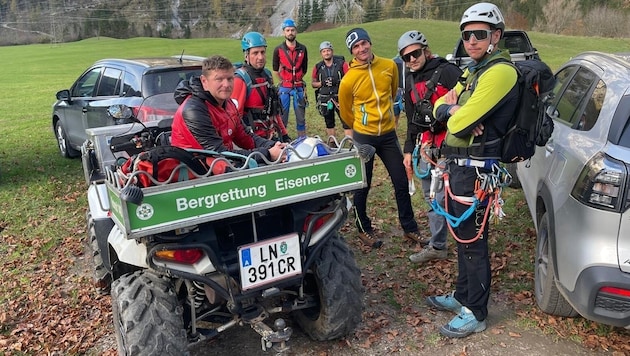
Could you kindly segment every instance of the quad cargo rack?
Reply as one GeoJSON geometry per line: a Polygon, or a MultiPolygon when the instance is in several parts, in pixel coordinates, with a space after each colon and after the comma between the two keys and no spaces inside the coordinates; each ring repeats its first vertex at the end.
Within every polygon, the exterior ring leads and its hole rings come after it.
{"type": "Polygon", "coordinates": [[[364,163],[356,150],[340,150],[330,155],[300,161],[281,163],[240,170],[218,175],[142,188],[143,198],[141,203],[137,205],[124,199],[121,195],[124,187],[117,172],[108,171],[106,182],[109,205],[111,216],[116,225],[130,238],[136,238],[187,227],[228,217],[299,202],[328,195],[352,191],[364,187],[366,183],[364,163]]]}

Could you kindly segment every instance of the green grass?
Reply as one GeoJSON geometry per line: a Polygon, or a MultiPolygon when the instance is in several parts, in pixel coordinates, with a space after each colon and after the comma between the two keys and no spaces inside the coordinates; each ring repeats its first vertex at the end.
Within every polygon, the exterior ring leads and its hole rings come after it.
{"type": "MultiPolygon", "coordinates": [[[[179,40],[144,38],[121,40],[106,38],[94,38],[72,43],[0,47],[0,94],[2,98],[0,148],[0,254],[2,258],[0,293],[0,311],[15,308],[14,301],[24,294],[36,291],[34,277],[51,272],[68,273],[72,258],[83,253],[76,243],[85,237],[86,188],[80,161],[64,159],[59,155],[51,125],[51,106],[58,90],[68,88],[81,73],[96,60],[108,57],[132,58],[136,57],[186,54],[204,56],[221,53],[234,61],[242,61],[240,39],[203,39],[179,40]]],[[[504,196],[507,216],[499,225],[494,226],[493,250],[510,250],[510,260],[492,262],[505,264],[495,277],[495,282],[515,291],[531,290],[531,274],[533,260],[532,237],[527,232],[533,229],[521,192],[507,189],[504,196]]],[[[379,56],[392,57],[397,53],[396,45],[399,35],[410,29],[417,29],[425,33],[434,52],[443,56],[452,51],[459,33],[457,23],[435,21],[398,19],[364,24],[372,39],[374,52],[379,56]]],[[[573,56],[585,50],[616,51],[630,46],[630,39],[571,37],[529,32],[531,38],[542,58],[554,69],[573,56]]],[[[377,160],[377,169],[370,197],[370,215],[385,231],[400,231],[389,179],[377,160]]],[[[310,49],[310,67],[319,61],[318,46],[322,40],[331,40],[338,54],[351,57],[344,45],[344,35],[351,26],[316,32],[299,34],[297,39],[310,49]]],[[[357,254],[361,267],[371,266],[370,274],[384,274],[391,269],[391,258],[383,262],[378,254],[357,254]]],[[[309,88],[310,106],[306,114],[310,134],[325,135],[323,119],[315,112],[313,91],[309,88]]],[[[406,256],[410,251],[401,251],[402,238],[393,237],[383,250],[388,256],[400,255],[407,264],[406,256]]],[[[411,303],[418,303],[418,297],[428,289],[426,283],[414,282],[408,290],[411,303]]],[[[394,308],[405,301],[388,292],[383,299],[394,308]]],[[[270,68],[272,48],[281,42],[281,38],[268,38],[268,64],[270,68]]],[[[426,208],[417,193],[412,199],[416,212],[426,208]]],[[[80,294],[75,291],[69,296],[75,303],[80,294]]],[[[607,333],[610,329],[598,327],[598,333],[607,333]]],[[[400,139],[404,139],[404,128],[401,124],[400,139]]],[[[6,323],[0,327],[3,332],[9,328],[6,323]]],[[[400,276],[392,274],[391,279],[399,280],[400,276]]],[[[410,269],[404,263],[399,269],[410,269]]],[[[17,323],[21,320],[8,320],[17,323]]]]}

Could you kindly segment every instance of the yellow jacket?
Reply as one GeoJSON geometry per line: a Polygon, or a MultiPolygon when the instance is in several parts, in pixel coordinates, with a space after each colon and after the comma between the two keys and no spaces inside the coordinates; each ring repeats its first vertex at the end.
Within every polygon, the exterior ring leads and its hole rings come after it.
{"type": "Polygon", "coordinates": [[[368,135],[379,136],[395,130],[396,124],[393,108],[394,99],[398,86],[398,68],[393,60],[374,56],[371,62],[364,64],[360,64],[353,59],[349,64],[349,69],[342,79],[339,88],[339,107],[341,119],[357,133],[368,135]]]}

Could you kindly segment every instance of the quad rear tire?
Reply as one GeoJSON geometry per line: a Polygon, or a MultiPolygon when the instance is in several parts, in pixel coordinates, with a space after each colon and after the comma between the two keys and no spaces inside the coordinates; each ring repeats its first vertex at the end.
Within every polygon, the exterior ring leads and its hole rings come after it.
{"type": "Polygon", "coordinates": [[[89,211],[87,215],[88,235],[88,239],[93,258],[93,279],[96,290],[102,294],[109,294],[111,286],[112,280],[111,274],[109,272],[106,267],[103,259],[103,255],[98,243],[98,239],[96,231],[96,224],[89,211]]]}
{"type": "Polygon", "coordinates": [[[168,278],[143,270],[122,276],[112,283],[112,307],[115,333],[117,341],[119,355],[188,355],[188,341],[183,319],[183,308],[178,301],[172,282],[168,278]]]}
{"type": "Polygon", "coordinates": [[[551,251],[550,246],[551,228],[548,214],[546,211],[541,218],[538,227],[535,268],[535,295],[537,304],[542,311],[548,314],[566,317],[576,317],[578,314],[566,300],[560,292],[556,284],[555,271],[555,264],[554,257],[551,251]]]}
{"type": "Polygon", "coordinates": [[[364,289],[361,283],[361,273],[357,266],[352,252],[345,241],[335,233],[319,251],[316,259],[305,277],[305,293],[314,295],[319,302],[317,307],[294,311],[294,318],[303,330],[311,339],[319,341],[337,339],[349,335],[355,329],[362,319],[364,289]]]}

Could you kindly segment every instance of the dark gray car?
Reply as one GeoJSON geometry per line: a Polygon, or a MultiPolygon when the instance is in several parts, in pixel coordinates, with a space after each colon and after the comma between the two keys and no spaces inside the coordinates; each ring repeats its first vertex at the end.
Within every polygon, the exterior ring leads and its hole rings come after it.
{"type": "Polygon", "coordinates": [[[80,153],[80,148],[87,137],[85,129],[120,124],[107,115],[107,107],[116,104],[124,104],[133,109],[135,116],[142,122],[158,121],[164,118],[172,118],[178,106],[173,97],[173,92],[180,81],[200,74],[203,57],[189,56],[175,56],[171,57],[127,59],[105,59],[97,61],[82,74],[69,89],[59,91],[56,95],[57,100],[53,105],[52,124],[60,152],[65,158],[77,157],[80,153]]]}
{"type": "Polygon", "coordinates": [[[554,119],[554,132],[545,147],[538,147],[530,162],[518,163],[517,171],[529,209],[537,230],[537,247],[535,265],[535,294],[538,306],[545,312],[561,316],[575,316],[579,314],[588,319],[606,324],[630,328],[630,55],[617,55],[594,52],[587,52],[576,56],[561,66],[555,75],[557,81],[554,90],[555,98],[546,112],[554,119]]]}

